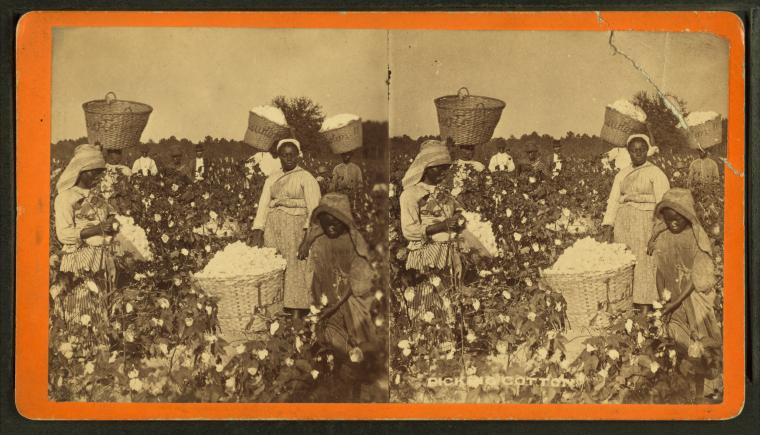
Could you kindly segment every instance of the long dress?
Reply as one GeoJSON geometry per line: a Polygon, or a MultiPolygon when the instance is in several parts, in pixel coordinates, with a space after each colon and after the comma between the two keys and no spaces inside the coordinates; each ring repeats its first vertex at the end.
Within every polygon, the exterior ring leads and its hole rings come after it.
{"type": "Polygon", "coordinates": [[[656,274],[661,287],[670,291],[673,299],[694,286],[694,290],[671,315],[667,327],[668,332],[684,350],[690,345],[692,335],[699,339],[708,338],[719,341],[720,332],[714,310],[714,305],[716,294],[714,286],[715,282],[714,265],[711,256],[700,248],[693,233],[689,228],[677,234],[666,231],[658,236],[655,247],[656,274]]]}
{"type": "Polygon", "coordinates": [[[435,187],[421,182],[404,190],[400,197],[402,234],[409,241],[406,263],[407,270],[419,271],[431,278],[438,277],[442,282],[438,285],[429,281],[422,282],[415,290],[414,296],[408,303],[409,315],[412,319],[428,310],[436,314],[448,313],[441,304],[452,284],[460,278],[462,267],[461,258],[457,248],[457,234],[445,232],[427,236],[424,229],[428,226],[442,221],[454,215],[454,201],[435,196],[435,187]]]}
{"type": "Polygon", "coordinates": [[[264,246],[275,248],[287,260],[283,296],[283,304],[285,308],[306,309],[312,304],[311,289],[313,270],[310,259],[302,260],[297,259],[298,249],[309,226],[309,217],[319,203],[320,189],[316,180],[309,172],[299,167],[285,173],[279,172],[268,177],[264,184],[253,229],[264,229],[264,246]]]}
{"type": "Polygon", "coordinates": [[[357,253],[350,235],[347,233],[335,239],[324,237],[317,238],[311,247],[310,256],[313,260],[314,270],[313,292],[316,300],[320,300],[324,294],[327,298],[328,306],[335,304],[350,292],[351,294],[343,305],[327,320],[322,333],[322,340],[338,351],[347,354],[352,347],[375,340],[375,329],[370,312],[373,296],[370,291],[374,273],[368,261],[357,253]]]}
{"type": "Polygon", "coordinates": [[[108,320],[105,295],[115,287],[116,271],[114,256],[119,254],[117,245],[109,243],[108,239],[101,236],[90,237],[83,242],[80,237],[81,231],[90,226],[97,225],[106,220],[110,211],[106,200],[93,192],[75,186],[58,194],[54,202],[56,235],[62,246],[60,272],[62,289],[59,295],[53,298],[54,312],[63,318],[67,325],[81,321],[83,315],[88,315],[96,330],[97,344],[107,344],[106,330],[105,326],[108,320]]]}
{"type": "Polygon", "coordinates": [[[614,225],[614,242],[626,244],[636,257],[633,285],[633,302],[637,304],[650,304],[658,298],[653,258],[647,254],[647,244],[651,236],[653,227],[655,223],[653,213],[655,206],[670,187],[667,177],[661,169],[647,162],[638,167],[625,167],[616,174],[602,225],[614,225]]]}

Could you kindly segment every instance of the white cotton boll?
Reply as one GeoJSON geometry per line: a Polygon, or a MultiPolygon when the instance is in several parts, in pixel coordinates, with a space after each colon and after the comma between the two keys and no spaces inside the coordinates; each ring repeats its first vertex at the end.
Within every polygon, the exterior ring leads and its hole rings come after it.
{"type": "Polygon", "coordinates": [[[625,324],[625,328],[628,334],[632,333],[633,323],[632,319],[627,319],[625,324]]]}
{"type": "Polygon", "coordinates": [[[467,221],[466,228],[470,233],[472,233],[485,248],[490,255],[495,256],[498,254],[498,248],[493,230],[492,224],[477,213],[474,213],[465,211],[462,214],[467,221]]]}
{"type": "Polygon", "coordinates": [[[237,241],[226,246],[223,250],[216,253],[203,270],[195,275],[196,277],[205,278],[238,276],[242,273],[253,275],[259,275],[268,273],[277,270],[281,270],[285,269],[286,261],[281,255],[277,254],[276,249],[264,247],[263,248],[251,247],[240,241],[237,241]]]}
{"type": "Polygon", "coordinates": [[[707,111],[703,112],[693,112],[686,116],[685,120],[688,126],[696,126],[712,120],[720,116],[719,114],[713,111],[707,111]]]}
{"type": "Polygon", "coordinates": [[[280,325],[278,321],[275,321],[271,323],[270,328],[270,335],[273,335],[279,330],[280,326],[280,325]]]}
{"type": "Polygon", "coordinates": [[[635,262],[635,256],[624,244],[599,242],[590,237],[577,240],[573,245],[566,249],[549,270],[553,272],[562,273],[577,273],[591,271],[604,271],[618,268],[622,266],[635,262]]]}
{"type": "Polygon", "coordinates": [[[621,99],[607,106],[624,115],[628,116],[637,120],[640,122],[645,122],[647,118],[645,112],[640,108],[629,101],[625,99],[621,99]]]}
{"type": "Polygon", "coordinates": [[[154,258],[150,249],[145,230],[135,224],[133,218],[119,215],[117,215],[116,219],[120,225],[119,234],[133,244],[141,256],[147,261],[150,261],[154,258]]]}
{"type": "Polygon", "coordinates": [[[261,106],[257,106],[251,109],[251,113],[252,112],[273,122],[279,125],[283,126],[287,126],[287,122],[284,113],[278,108],[273,106],[265,105],[261,106]]]}
{"type": "Polygon", "coordinates": [[[351,114],[338,114],[340,115],[335,115],[324,120],[320,131],[325,132],[323,131],[333,130],[344,126],[355,120],[359,120],[361,118],[357,115],[351,114]]]}

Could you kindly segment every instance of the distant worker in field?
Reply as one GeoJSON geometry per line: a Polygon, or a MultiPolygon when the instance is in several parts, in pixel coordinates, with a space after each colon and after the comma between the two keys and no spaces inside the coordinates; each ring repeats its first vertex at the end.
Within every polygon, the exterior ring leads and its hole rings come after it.
{"type": "Polygon", "coordinates": [[[555,139],[553,142],[553,152],[547,160],[547,165],[552,178],[558,176],[562,169],[561,143],[559,140],[555,139]]]}
{"type": "MultiPolygon", "coordinates": [[[[456,157],[454,164],[457,168],[469,167],[477,172],[481,172],[485,169],[485,165],[479,161],[475,160],[474,156],[475,154],[475,145],[465,144],[460,145],[456,145],[455,155],[456,157]]],[[[453,142],[450,141],[447,143],[451,146],[453,142]]]]}
{"type": "Polygon", "coordinates": [[[122,149],[105,149],[103,152],[106,164],[105,171],[100,183],[100,191],[105,199],[111,201],[112,205],[116,202],[116,196],[120,190],[117,185],[129,178],[132,174],[130,168],[122,164],[122,149]]]}
{"type": "Polygon", "coordinates": [[[194,161],[193,170],[193,175],[192,179],[196,182],[204,180],[208,176],[209,170],[209,165],[207,159],[204,154],[204,147],[200,144],[196,144],[195,149],[196,156],[194,161]]]}
{"type": "Polygon", "coordinates": [[[323,165],[320,165],[317,170],[317,175],[316,179],[320,186],[321,193],[324,195],[329,191],[331,184],[331,177],[327,167],[323,165]]]}
{"type": "Polygon", "coordinates": [[[449,148],[454,147],[454,154],[456,158],[451,169],[454,175],[451,193],[455,198],[461,194],[464,189],[466,180],[469,178],[469,171],[482,172],[485,168],[484,164],[474,159],[475,149],[475,145],[465,144],[459,145],[455,145],[452,139],[448,137],[446,144],[449,148]]]}
{"type": "Polygon", "coordinates": [[[141,145],[141,157],[135,160],[132,167],[132,173],[135,175],[150,176],[154,176],[158,174],[158,169],[155,161],[149,155],[150,151],[148,145],[141,145]]]}
{"type": "Polygon", "coordinates": [[[361,187],[363,182],[362,172],[360,167],[351,161],[352,156],[352,152],[341,153],[341,157],[343,162],[335,166],[332,173],[332,178],[330,186],[330,191],[339,192],[350,192],[361,187]]]}
{"type": "Polygon", "coordinates": [[[179,144],[173,144],[169,150],[170,158],[169,164],[166,171],[172,172],[176,175],[184,179],[185,183],[191,181],[193,177],[193,170],[189,163],[183,159],[183,155],[181,147],[179,144]]]}
{"type": "Polygon", "coordinates": [[[521,162],[518,167],[520,173],[528,173],[534,176],[542,178],[547,175],[547,169],[545,161],[540,156],[537,145],[533,142],[529,142],[526,147],[527,159],[521,162]]]}
{"type": "Polygon", "coordinates": [[[699,149],[699,158],[694,160],[690,165],[688,177],[688,185],[690,186],[701,183],[713,183],[718,181],[720,177],[717,163],[710,157],[709,152],[705,149],[699,149]]]}
{"type": "Polygon", "coordinates": [[[496,141],[497,153],[492,156],[489,162],[488,168],[491,173],[501,171],[512,172],[516,169],[514,161],[507,151],[507,142],[502,138],[498,138],[496,141]]]}

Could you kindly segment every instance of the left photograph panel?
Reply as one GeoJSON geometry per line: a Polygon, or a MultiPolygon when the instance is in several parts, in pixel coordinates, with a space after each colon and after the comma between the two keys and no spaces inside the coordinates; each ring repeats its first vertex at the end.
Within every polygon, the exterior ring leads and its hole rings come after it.
{"type": "Polygon", "coordinates": [[[387,31],[259,29],[74,27],[53,29],[50,187],[48,396],[50,401],[128,402],[388,402],[387,310],[388,94],[387,31]]]}

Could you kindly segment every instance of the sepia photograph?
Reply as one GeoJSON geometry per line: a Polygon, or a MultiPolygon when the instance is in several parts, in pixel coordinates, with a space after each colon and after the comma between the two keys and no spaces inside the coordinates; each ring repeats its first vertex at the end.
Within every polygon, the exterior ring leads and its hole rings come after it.
{"type": "Polygon", "coordinates": [[[390,247],[392,310],[390,373],[392,402],[562,404],[571,403],[706,404],[722,402],[723,242],[724,174],[732,169],[725,159],[728,106],[728,42],[712,34],[684,32],[424,31],[390,31],[391,96],[390,101],[390,247]]]}
{"type": "Polygon", "coordinates": [[[745,408],[747,297],[745,112],[744,23],[729,12],[123,12],[43,11],[25,14],[16,27],[16,222],[14,328],[16,409],[27,420],[618,420],[730,420],[745,408]]]}
{"type": "Polygon", "coordinates": [[[367,30],[72,27],[54,29],[52,41],[48,395],[50,401],[129,402],[384,402],[388,400],[387,365],[387,137],[388,133],[386,31],[367,30]]]}

